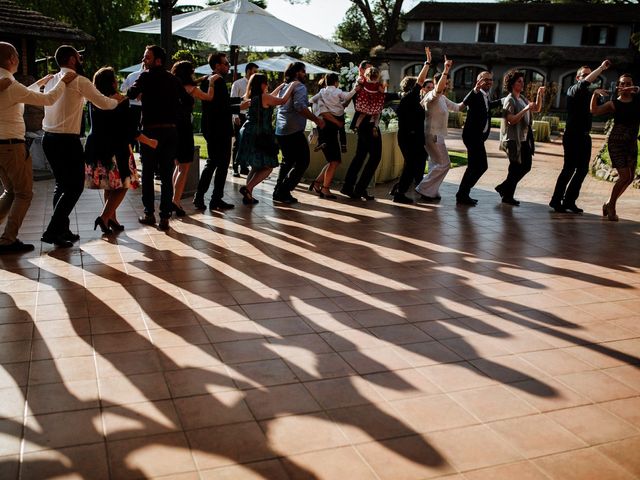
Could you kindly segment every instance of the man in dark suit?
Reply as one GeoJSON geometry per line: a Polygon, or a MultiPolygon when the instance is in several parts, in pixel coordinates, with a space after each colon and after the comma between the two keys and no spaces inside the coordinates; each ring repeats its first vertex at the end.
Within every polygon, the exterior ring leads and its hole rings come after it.
{"type": "Polygon", "coordinates": [[[470,198],[470,191],[488,168],[485,142],[489,135],[491,124],[491,110],[501,105],[500,100],[491,101],[488,96],[493,83],[492,73],[483,70],[477,77],[476,87],[468,93],[463,102],[467,108],[467,115],[462,134],[463,141],[468,151],[468,164],[456,195],[457,204],[473,206],[477,205],[477,200],[470,198]]]}
{"type": "MultiPolygon", "coordinates": [[[[197,189],[193,202],[196,209],[202,210],[206,209],[204,198],[213,177],[213,190],[209,204],[209,210],[224,210],[234,208],[233,204],[228,203],[223,200],[224,188],[231,157],[233,131],[232,114],[240,112],[239,105],[243,99],[230,97],[224,77],[228,74],[230,66],[225,53],[211,53],[208,60],[213,73],[220,75],[219,79],[214,82],[214,97],[212,101],[202,101],[202,121],[201,128],[208,147],[208,158],[201,174],[197,189]]],[[[202,91],[207,91],[209,86],[207,80],[201,83],[202,91]]]]}

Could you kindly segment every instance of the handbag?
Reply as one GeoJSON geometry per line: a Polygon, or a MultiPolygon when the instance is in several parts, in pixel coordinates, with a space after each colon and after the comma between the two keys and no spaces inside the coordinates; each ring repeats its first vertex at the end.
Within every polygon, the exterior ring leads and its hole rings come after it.
{"type": "Polygon", "coordinates": [[[277,156],[279,151],[279,146],[272,132],[266,131],[262,128],[263,118],[261,95],[259,98],[260,102],[257,106],[258,110],[258,119],[255,140],[255,148],[267,155],[272,156],[277,156]]]}

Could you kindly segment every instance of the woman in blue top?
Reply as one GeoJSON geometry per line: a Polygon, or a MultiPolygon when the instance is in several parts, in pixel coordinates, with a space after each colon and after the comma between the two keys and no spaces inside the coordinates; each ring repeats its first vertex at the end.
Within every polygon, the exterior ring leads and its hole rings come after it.
{"type": "Polygon", "coordinates": [[[277,94],[285,84],[281,84],[271,93],[267,93],[268,82],[265,74],[255,74],[251,76],[245,96],[245,100],[252,100],[245,122],[240,131],[240,136],[237,163],[244,163],[252,168],[247,178],[247,184],[239,190],[243,197],[243,204],[248,205],[258,204],[258,200],[253,197],[252,192],[257,185],[270,175],[273,168],[279,165],[278,160],[278,151],[272,121],[273,107],[287,102],[299,82],[292,83],[283,97],[279,98],[277,94]]]}

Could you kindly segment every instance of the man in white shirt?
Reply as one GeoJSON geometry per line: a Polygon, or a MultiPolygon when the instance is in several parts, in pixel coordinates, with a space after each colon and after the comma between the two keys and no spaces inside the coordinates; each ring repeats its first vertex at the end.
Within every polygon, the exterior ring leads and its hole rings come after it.
{"type": "MultiPolygon", "coordinates": [[[[234,127],[234,142],[232,154],[234,177],[240,177],[240,174],[248,175],[249,171],[247,164],[237,164],[237,156],[239,144],[239,133],[242,126],[246,120],[246,116],[248,109],[240,110],[240,113],[232,115],[234,127]]],[[[246,94],[249,78],[259,71],[259,67],[256,63],[249,62],[245,68],[245,76],[233,82],[230,95],[232,97],[242,97],[246,94]]]]}
{"type": "MultiPolygon", "coordinates": [[[[129,74],[123,82],[120,89],[125,95],[129,88],[131,88],[140,75],[145,69],[144,65],[142,62],[138,70],[129,74]]],[[[140,125],[141,121],[142,108],[142,104],[141,100],[137,99],[129,99],[130,113],[131,111],[132,115],[136,120],[136,125],[140,125]]],[[[132,146],[137,153],[139,151],[139,147],[138,142],[134,139],[132,146]]]]}
{"type": "MultiPolygon", "coordinates": [[[[71,233],[69,217],[84,189],[84,154],[80,136],[83,109],[86,99],[100,109],[113,110],[125,97],[116,93],[111,99],[101,94],[89,79],[83,76],[82,60],[80,55],[72,46],[64,45],[56,49],[55,58],[60,70],[54,77],[55,81],[71,71],[78,74],[77,78],[68,84],[60,100],[52,106],[45,107],[43,126],[45,133],[42,144],[48,161],[52,168],[56,183],[53,198],[53,214],[41,240],[62,247],[72,247],[72,242],[79,239],[78,235],[71,233]]],[[[49,89],[49,83],[45,88],[46,93],[49,89]]]]}
{"type": "Polygon", "coordinates": [[[52,105],[63,95],[66,85],[76,77],[75,73],[68,73],[61,78],[47,94],[40,93],[40,87],[51,80],[52,76],[48,76],[35,83],[28,88],[16,81],[13,75],[18,71],[19,55],[14,46],[5,42],[0,42],[0,78],[10,82],[7,88],[0,92],[0,154],[0,179],[3,189],[0,199],[0,223],[7,217],[5,229],[0,238],[0,254],[30,251],[34,249],[33,245],[22,242],[16,237],[31,203],[33,178],[31,157],[25,143],[24,104],[39,105],[52,105]]]}

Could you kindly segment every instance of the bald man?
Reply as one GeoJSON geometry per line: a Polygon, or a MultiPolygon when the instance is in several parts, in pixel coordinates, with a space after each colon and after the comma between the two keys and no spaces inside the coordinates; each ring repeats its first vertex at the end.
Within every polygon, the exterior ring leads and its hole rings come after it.
{"type": "Polygon", "coordinates": [[[25,143],[24,104],[47,106],[53,105],[63,94],[67,84],[77,76],[73,72],[63,76],[47,94],[40,93],[40,88],[51,80],[53,76],[47,76],[27,88],[15,80],[14,75],[18,70],[19,54],[13,45],[0,41],[0,78],[3,83],[8,82],[8,86],[0,92],[0,163],[0,179],[2,183],[3,191],[0,197],[0,223],[7,219],[4,231],[0,237],[0,254],[26,252],[34,249],[34,245],[21,242],[17,236],[32,199],[32,160],[25,143]]]}
{"type": "Polygon", "coordinates": [[[468,164],[456,195],[457,205],[475,206],[478,201],[470,197],[471,190],[488,168],[487,157],[485,146],[485,142],[488,138],[491,126],[491,110],[500,107],[502,101],[498,100],[491,101],[489,97],[490,91],[493,84],[492,72],[484,71],[478,75],[475,87],[468,93],[463,102],[467,107],[468,111],[462,135],[463,141],[468,151],[468,164]]]}

